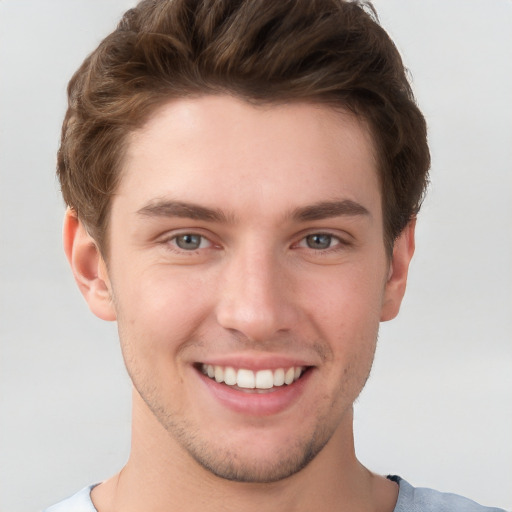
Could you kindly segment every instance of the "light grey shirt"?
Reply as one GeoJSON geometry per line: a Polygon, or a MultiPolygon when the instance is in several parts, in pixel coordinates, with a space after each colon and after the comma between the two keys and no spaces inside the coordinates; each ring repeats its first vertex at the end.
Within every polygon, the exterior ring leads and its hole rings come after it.
{"type": "MultiPolygon", "coordinates": [[[[399,483],[399,496],[395,507],[394,512],[506,512],[502,509],[482,506],[471,500],[458,495],[447,493],[443,493],[427,488],[416,488],[412,486],[407,482],[399,477],[387,477],[399,483]]],[[[94,485],[85,488],[71,497],[47,509],[42,512],[97,512],[90,498],[90,493],[94,485]]]]}

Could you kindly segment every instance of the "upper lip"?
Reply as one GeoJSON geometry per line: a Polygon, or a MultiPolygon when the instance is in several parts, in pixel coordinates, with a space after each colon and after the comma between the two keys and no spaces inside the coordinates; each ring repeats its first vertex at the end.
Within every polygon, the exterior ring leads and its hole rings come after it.
{"type": "Polygon", "coordinates": [[[228,367],[239,369],[246,369],[254,371],[267,369],[274,370],[281,368],[300,367],[306,367],[315,366],[310,360],[277,354],[240,354],[218,357],[209,357],[196,362],[202,364],[215,366],[228,367]]]}

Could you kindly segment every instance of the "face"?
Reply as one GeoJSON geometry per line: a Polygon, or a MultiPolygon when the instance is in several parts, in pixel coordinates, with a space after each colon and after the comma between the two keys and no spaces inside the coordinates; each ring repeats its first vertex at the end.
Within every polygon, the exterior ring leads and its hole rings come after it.
{"type": "Polygon", "coordinates": [[[226,96],[207,97],[173,101],[159,109],[143,128],[131,135],[119,189],[113,199],[110,220],[108,270],[103,277],[109,299],[92,306],[99,316],[117,318],[125,362],[141,403],[167,432],[170,443],[218,476],[239,481],[259,482],[280,480],[300,470],[351,421],[351,407],[369,375],[380,321],[395,316],[404,289],[397,276],[412,254],[410,248],[390,261],[385,252],[379,181],[371,138],[364,126],[353,116],[324,106],[302,103],[261,107],[226,96]]]}

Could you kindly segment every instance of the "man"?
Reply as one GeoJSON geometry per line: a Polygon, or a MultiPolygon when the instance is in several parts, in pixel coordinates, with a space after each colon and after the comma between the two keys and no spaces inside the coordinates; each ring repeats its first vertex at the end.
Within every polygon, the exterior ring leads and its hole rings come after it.
{"type": "Polygon", "coordinates": [[[427,181],[429,159],[424,118],[416,106],[397,50],[366,7],[338,1],[144,1],[125,15],[118,28],[87,59],[72,79],[57,166],[67,209],[64,228],[65,251],[78,284],[92,311],[102,319],[117,321],[125,363],[133,383],[133,439],[130,460],[117,475],[48,510],[124,510],[340,510],[383,511],[428,510],[488,510],[464,498],[413,488],[401,478],[374,475],[359,463],[353,450],[352,407],[370,372],[380,322],[390,320],[398,313],[414,248],[415,219],[427,181]]]}

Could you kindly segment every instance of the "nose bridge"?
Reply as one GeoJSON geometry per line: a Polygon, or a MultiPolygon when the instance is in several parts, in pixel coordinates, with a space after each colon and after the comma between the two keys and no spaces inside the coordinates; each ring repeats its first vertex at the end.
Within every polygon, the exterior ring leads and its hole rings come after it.
{"type": "Polygon", "coordinates": [[[224,328],[237,331],[249,339],[256,341],[262,341],[271,337],[278,331],[287,331],[293,323],[293,306],[286,297],[290,296],[284,267],[282,259],[276,250],[269,246],[264,246],[256,240],[249,240],[230,255],[224,266],[217,312],[217,320],[224,328]]]}

